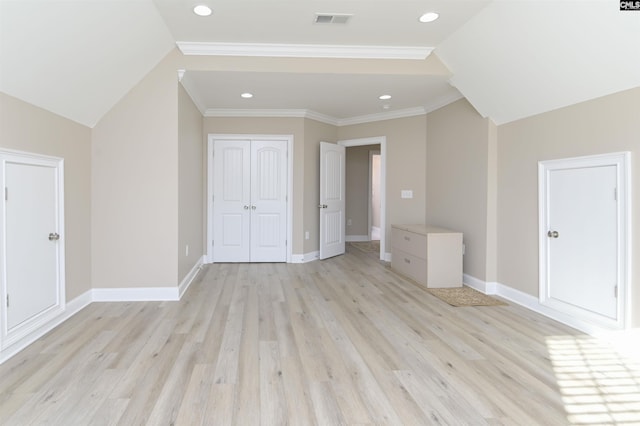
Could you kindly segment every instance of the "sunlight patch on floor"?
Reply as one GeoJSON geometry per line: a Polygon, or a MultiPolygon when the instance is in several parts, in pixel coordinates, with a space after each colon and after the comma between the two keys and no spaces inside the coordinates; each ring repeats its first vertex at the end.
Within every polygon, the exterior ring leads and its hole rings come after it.
{"type": "Polygon", "coordinates": [[[547,345],[556,378],[564,403],[570,425],[621,425],[640,424],[640,357],[638,353],[640,346],[637,334],[619,334],[599,337],[583,335],[577,336],[552,336],[547,338],[547,345]]]}

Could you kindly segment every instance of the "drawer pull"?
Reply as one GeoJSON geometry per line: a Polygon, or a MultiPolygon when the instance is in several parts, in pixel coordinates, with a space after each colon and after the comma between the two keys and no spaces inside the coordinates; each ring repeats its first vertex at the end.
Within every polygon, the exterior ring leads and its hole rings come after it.
{"type": "Polygon", "coordinates": [[[404,236],[404,238],[406,241],[410,241],[410,237],[406,236],[404,236]]]}
{"type": "Polygon", "coordinates": [[[406,258],[404,258],[405,263],[406,263],[410,264],[410,260],[406,258]]]}

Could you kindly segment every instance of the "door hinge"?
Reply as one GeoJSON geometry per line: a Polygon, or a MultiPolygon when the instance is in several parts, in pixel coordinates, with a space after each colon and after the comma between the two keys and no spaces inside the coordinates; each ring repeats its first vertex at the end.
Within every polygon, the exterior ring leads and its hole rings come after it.
{"type": "Polygon", "coordinates": [[[6,307],[9,307],[9,296],[7,293],[6,300],[6,307]]]}
{"type": "Polygon", "coordinates": [[[214,240],[212,240],[211,245],[212,246],[214,246],[214,240]]]}
{"type": "Polygon", "coordinates": [[[8,187],[5,187],[5,200],[8,200],[8,187]]]}
{"type": "Polygon", "coordinates": [[[617,201],[617,188],[614,188],[614,201],[617,201]]]}
{"type": "Polygon", "coordinates": [[[617,298],[618,296],[618,285],[615,285],[614,288],[614,297],[617,298]]]}

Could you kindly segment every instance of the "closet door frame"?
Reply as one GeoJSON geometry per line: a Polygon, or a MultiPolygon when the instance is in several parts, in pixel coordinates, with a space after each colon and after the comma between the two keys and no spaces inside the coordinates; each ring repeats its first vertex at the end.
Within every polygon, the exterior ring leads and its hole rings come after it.
{"type": "Polygon", "coordinates": [[[292,263],[293,229],[293,201],[292,197],[293,191],[293,135],[275,135],[253,134],[208,134],[207,155],[207,196],[205,205],[207,209],[206,215],[207,219],[206,254],[206,263],[213,263],[215,260],[213,254],[213,247],[212,243],[214,238],[213,215],[214,183],[214,163],[213,159],[214,149],[214,142],[219,139],[226,140],[279,140],[287,142],[287,230],[286,263],[292,263]]]}

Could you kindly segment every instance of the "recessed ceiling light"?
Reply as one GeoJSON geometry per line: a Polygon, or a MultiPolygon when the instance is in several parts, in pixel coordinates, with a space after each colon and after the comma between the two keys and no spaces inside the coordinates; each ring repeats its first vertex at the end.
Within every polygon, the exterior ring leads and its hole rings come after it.
{"type": "Polygon", "coordinates": [[[242,98],[249,99],[253,97],[253,94],[248,92],[245,92],[240,95],[242,98]]]}
{"type": "Polygon", "coordinates": [[[193,8],[193,11],[196,15],[201,16],[208,16],[212,14],[212,9],[209,7],[205,5],[198,5],[193,8]]]}
{"type": "Polygon", "coordinates": [[[439,14],[435,12],[430,12],[423,14],[419,19],[420,22],[425,23],[432,22],[438,19],[439,18],[439,14]]]}
{"type": "Polygon", "coordinates": [[[387,100],[391,99],[392,96],[387,94],[379,96],[379,99],[382,100],[387,100]]]}

